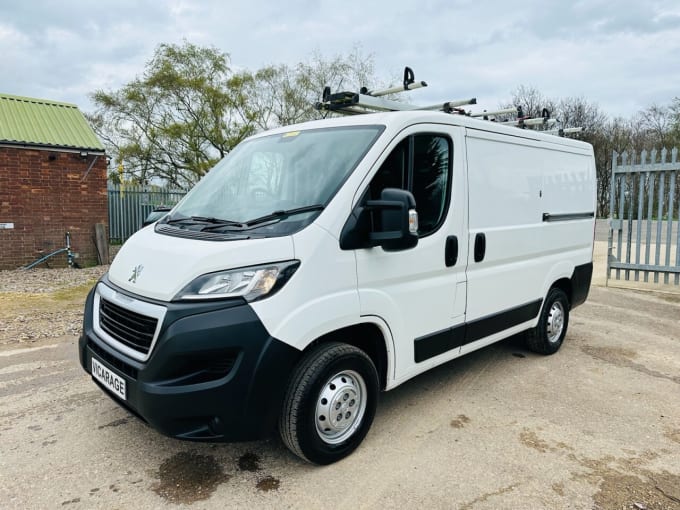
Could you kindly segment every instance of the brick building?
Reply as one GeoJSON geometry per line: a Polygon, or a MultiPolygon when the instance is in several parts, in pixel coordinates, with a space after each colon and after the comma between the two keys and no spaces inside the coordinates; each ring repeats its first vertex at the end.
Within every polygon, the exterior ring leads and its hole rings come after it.
{"type": "MultiPolygon", "coordinates": [[[[106,158],[103,146],[76,105],[9,95],[0,93],[0,269],[13,269],[26,265],[42,256],[64,247],[66,231],[70,231],[72,250],[80,255],[76,261],[81,265],[94,265],[98,259],[94,239],[95,223],[107,224],[107,193],[106,158]]],[[[49,259],[50,266],[66,266],[66,254],[61,254],[49,259]]]]}

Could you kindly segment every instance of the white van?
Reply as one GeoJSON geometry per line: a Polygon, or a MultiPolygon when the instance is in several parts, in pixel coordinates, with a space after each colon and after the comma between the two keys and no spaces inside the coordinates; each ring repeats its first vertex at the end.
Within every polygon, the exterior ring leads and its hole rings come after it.
{"type": "Polygon", "coordinates": [[[459,115],[422,111],[405,111],[327,119],[261,133],[245,141],[223,160],[164,218],[134,235],[121,249],[110,268],[88,296],[79,348],[82,367],[120,404],[163,433],[176,438],[212,441],[253,440],[279,430],[284,443],[296,454],[312,463],[327,464],[349,455],[361,442],[371,426],[380,390],[388,390],[433,367],[520,332],[526,332],[528,348],[549,355],[558,350],[566,334],[570,310],[585,301],[591,281],[596,179],[592,146],[582,142],[459,115]]]}

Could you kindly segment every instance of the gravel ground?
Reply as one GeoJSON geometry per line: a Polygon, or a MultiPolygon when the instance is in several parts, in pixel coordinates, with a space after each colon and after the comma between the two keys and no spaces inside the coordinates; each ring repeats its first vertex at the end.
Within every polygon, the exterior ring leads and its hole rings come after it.
{"type": "Polygon", "coordinates": [[[91,284],[108,270],[108,265],[82,269],[46,269],[18,270],[0,271],[0,347],[15,345],[29,345],[66,336],[79,336],[82,324],[83,303],[91,284]]]}
{"type": "Polygon", "coordinates": [[[21,269],[0,271],[0,293],[47,293],[80,286],[100,277],[108,270],[108,265],[79,269],[66,268],[56,269],[36,268],[28,270],[21,269]]]}

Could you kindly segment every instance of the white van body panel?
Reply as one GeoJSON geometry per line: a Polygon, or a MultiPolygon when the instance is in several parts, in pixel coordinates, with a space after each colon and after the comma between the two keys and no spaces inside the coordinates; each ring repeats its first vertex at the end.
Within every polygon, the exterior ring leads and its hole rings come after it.
{"type": "Polygon", "coordinates": [[[337,249],[338,241],[325,230],[313,224],[291,237],[295,247],[295,258],[301,261],[301,266],[287,284],[272,298],[253,302],[251,305],[268,331],[272,336],[301,350],[324,334],[358,323],[360,314],[358,294],[355,256],[353,252],[337,249]]]}
{"type": "Polygon", "coordinates": [[[172,300],[183,288],[200,275],[223,270],[279,261],[293,260],[294,256],[293,241],[291,237],[284,237],[230,241],[226,243],[186,239],[159,234],[152,227],[142,229],[127,241],[116,256],[109,270],[109,280],[121,288],[141,296],[167,302],[172,300]],[[135,282],[131,277],[134,269],[142,265],[135,282]]]}
{"type": "Polygon", "coordinates": [[[528,139],[471,129],[466,129],[469,188],[469,234],[472,247],[478,233],[486,236],[486,254],[482,262],[475,262],[472,248],[468,260],[468,295],[467,318],[468,322],[544,298],[550,285],[561,278],[570,278],[576,266],[592,261],[592,236],[594,223],[595,197],[594,193],[595,169],[592,163],[592,147],[565,147],[549,141],[528,139]],[[544,214],[591,213],[590,220],[547,222],[542,220],[544,214]]]}

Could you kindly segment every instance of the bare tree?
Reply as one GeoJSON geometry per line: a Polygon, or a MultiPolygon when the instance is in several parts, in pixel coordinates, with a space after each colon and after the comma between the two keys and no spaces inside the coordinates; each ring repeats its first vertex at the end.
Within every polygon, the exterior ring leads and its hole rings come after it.
{"type": "Polygon", "coordinates": [[[673,131],[675,116],[671,106],[660,106],[656,104],[655,103],[643,110],[638,114],[637,119],[641,127],[645,133],[645,144],[651,148],[656,147],[666,147],[673,142],[673,131]]]}

